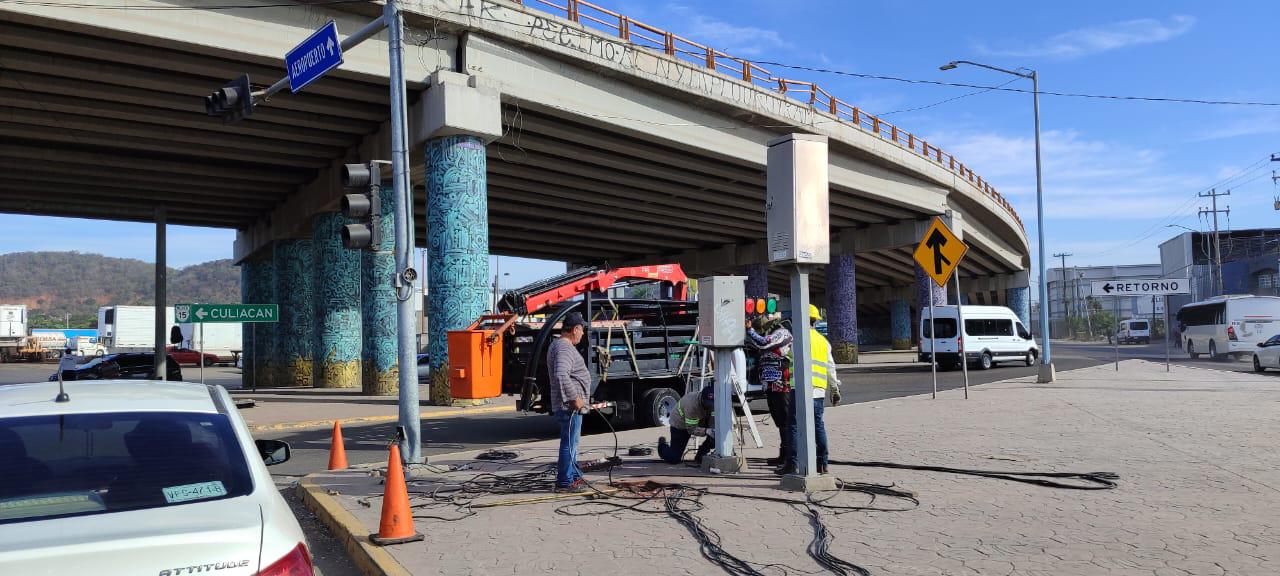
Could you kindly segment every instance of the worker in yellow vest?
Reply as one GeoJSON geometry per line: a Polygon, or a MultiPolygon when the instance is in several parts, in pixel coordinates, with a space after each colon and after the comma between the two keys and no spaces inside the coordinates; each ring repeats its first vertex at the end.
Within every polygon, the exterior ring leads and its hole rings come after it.
{"type": "MultiPolygon", "coordinates": [[[[839,381],[829,341],[814,326],[822,319],[819,309],[813,305],[809,305],[809,327],[811,380],[808,384],[813,387],[813,395],[814,430],[816,449],[816,464],[820,474],[828,474],[828,450],[824,419],[825,400],[830,389],[832,405],[838,404],[840,399],[839,381]]],[[[793,446],[799,447],[803,441],[799,434],[799,427],[793,425],[794,435],[793,446]]],[[[796,473],[794,462],[789,469],[782,469],[782,473],[796,473]]],[[[793,388],[794,402],[798,402],[800,397],[797,391],[793,388]]],[[[796,413],[801,408],[797,404],[796,413]]]]}

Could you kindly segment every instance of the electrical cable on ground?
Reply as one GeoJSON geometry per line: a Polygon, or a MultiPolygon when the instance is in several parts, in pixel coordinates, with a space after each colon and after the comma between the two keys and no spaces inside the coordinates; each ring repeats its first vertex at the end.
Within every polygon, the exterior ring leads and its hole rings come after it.
{"type": "Polygon", "coordinates": [[[1034,472],[1000,471],[921,465],[913,465],[874,461],[845,461],[832,459],[828,464],[858,467],[869,467],[938,472],[985,477],[1024,483],[1053,488],[1079,490],[1103,490],[1116,488],[1119,475],[1113,472],[1088,472],[1084,473],[1066,472],[1034,472]],[[1077,484],[1061,482],[1049,479],[1074,479],[1087,484],[1077,484]]]}

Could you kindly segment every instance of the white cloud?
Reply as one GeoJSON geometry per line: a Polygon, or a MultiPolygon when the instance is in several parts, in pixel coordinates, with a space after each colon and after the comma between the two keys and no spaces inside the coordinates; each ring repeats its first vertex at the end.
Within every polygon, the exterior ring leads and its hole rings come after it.
{"type": "Polygon", "coordinates": [[[740,26],[706,16],[689,6],[680,4],[670,4],[665,7],[671,18],[680,23],[671,27],[685,31],[681,35],[695,42],[707,45],[733,55],[753,58],[767,54],[773,51],[785,51],[793,48],[793,44],[787,41],[775,30],[749,26],[740,26]]]}
{"type": "MultiPolygon", "coordinates": [[[[1046,215],[1056,220],[1139,220],[1143,218],[1160,218],[1178,209],[1202,178],[1172,171],[1164,164],[1161,152],[1104,141],[1088,139],[1073,131],[1049,131],[1042,134],[1046,215]]],[[[1035,182],[1034,141],[1032,137],[1013,137],[991,132],[972,133],[942,133],[930,135],[928,140],[939,145],[991,183],[1001,194],[1010,199],[1026,222],[1035,214],[1035,182]]]]}
{"type": "Polygon", "coordinates": [[[1018,47],[1004,48],[993,48],[981,43],[974,47],[980,52],[989,55],[1035,58],[1042,57],[1070,59],[1114,50],[1131,46],[1164,42],[1187,33],[1195,24],[1194,17],[1183,15],[1174,15],[1163,21],[1151,18],[1115,22],[1072,30],[1052,36],[1040,43],[1018,47]]]}

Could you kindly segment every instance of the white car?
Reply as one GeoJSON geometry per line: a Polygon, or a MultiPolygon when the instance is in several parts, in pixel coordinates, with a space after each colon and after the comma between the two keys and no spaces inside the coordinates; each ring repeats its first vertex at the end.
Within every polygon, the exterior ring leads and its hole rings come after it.
{"type": "Polygon", "coordinates": [[[0,551],[0,574],[29,575],[95,574],[105,576],[287,576],[313,576],[310,553],[299,525],[265,467],[289,459],[289,445],[275,440],[254,441],[228,393],[221,387],[178,382],[125,380],[67,381],[67,400],[58,403],[58,382],[0,386],[0,551]]]}
{"type": "Polygon", "coordinates": [[[1262,372],[1269,368],[1280,369],[1280,335],[1275,335],[1263,342],[1258,343],[1252,356],[1253,368],[1255,372],[1262,372]]]}

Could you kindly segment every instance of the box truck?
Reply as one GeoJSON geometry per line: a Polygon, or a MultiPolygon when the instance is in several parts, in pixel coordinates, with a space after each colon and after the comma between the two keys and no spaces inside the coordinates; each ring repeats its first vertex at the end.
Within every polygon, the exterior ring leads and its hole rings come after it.
{"type": "Polygon", "coordinates": [[[231,364],[235,362],[237,354],[242,349],[242,323],[184,323],[179,325],[183,335],[182,347],[200,351],[203,342],[203,353],[216,355],[220,363],[231,364]]]}
{"type": "MultiPolygon", "coordinates": [[[[98,312],[98,341],[109,353],[154,351],[155,343],[155,309],[150,306],[109,306],[100,308],[98,312]]],[[[174,307],[166,307],[165,329],[166,341],[162,343],[167,347],[170,343],[167,338],[177,326],[174,320],[174,307]]]]}
{"type": "Polygon", "coordinates": [[[27,333],[28,320],[27,315],[27,306],[22,304],[14,305],[0,305],[0,361],[7,362],[18,358],[20,350],[23,346],[27,333]]]}

